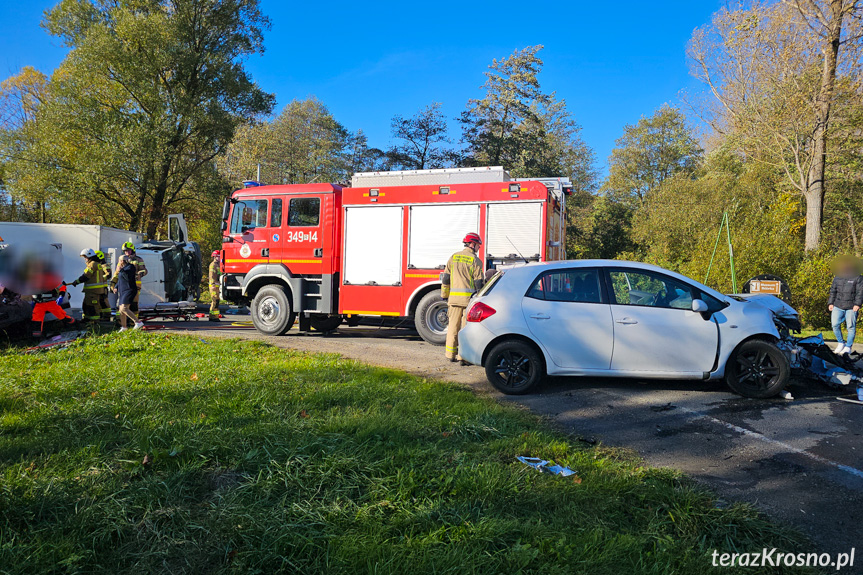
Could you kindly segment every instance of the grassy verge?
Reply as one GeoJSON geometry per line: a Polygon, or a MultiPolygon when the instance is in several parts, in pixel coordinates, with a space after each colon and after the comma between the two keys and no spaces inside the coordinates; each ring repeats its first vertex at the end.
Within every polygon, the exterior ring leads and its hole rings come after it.
{"type": "MultiPolygon", "coordinates": [[[[795,334],[796,336],[803,337],[808,337],[821,334],[826,342],[836,342],[835,334],[833,333],[832,329],[821,330],[813,329],[803,329],[800,334],[795,334]]],[[[860,332],[863,328],[862,324],[855,335],[855,343],[863,343],[863,333],[860,332]]],[[[847,335],[843,329],[843,337],[847,335]]]]}
{"type": "Polygon", "coordinates": [[[711,550],[754,551],[766,546],[793,552],[800,544],[743,505],[722,506],[674,472],[647,468],[619,451],[579,444],[545,428],[534,416],[478,397],[458,387],[322,355],[291,352],[257,343],[138,333],[97,336],[65,348],[36,355],[0,351],[0,573],[154,572],[175,573],[592,573],[709,573],[711,550]],[[542,456],[577,470],[577,480],[540,474],[515,461],[517,455],[542,456]]]}

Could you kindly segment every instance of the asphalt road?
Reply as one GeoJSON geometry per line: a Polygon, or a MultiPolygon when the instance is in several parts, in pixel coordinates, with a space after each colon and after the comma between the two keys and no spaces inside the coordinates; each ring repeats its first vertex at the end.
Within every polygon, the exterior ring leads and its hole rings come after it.
{"type": "Polygon", "coordinates": [[[651,465],[677,468],[714,490],[725,501],[748,501],[777,520],[803,531],[820,547],[812,552],[847,552],[863,543],[863,406],[838,401],[836,396],[854,393],[853,388],[841,393],[804,380],[794,380],[788,388],[795,399],[750,400],[731,394],[722,384],[709,382],[645,381],[596,378],[552,378],[534,395],[517,397],[505,396],[492,389],[480,367],[464,367],[444,361],[442,348],[425,343],[409,328],[342,327],[332,335],[290,333],[281,337],[267,337],[255,331],[248,316],[227,316],[218,324],[204,321],[168,322],[164,327],[205,337],[236,337],[260,340],[282,347],[315,352],[327,352],[381,366],[395,368],[418,375],[462,383],[481,393],[496,397],[499,401],[519,404],[553,420],[566,431],[588,440],[635,450],[651,465]]]}

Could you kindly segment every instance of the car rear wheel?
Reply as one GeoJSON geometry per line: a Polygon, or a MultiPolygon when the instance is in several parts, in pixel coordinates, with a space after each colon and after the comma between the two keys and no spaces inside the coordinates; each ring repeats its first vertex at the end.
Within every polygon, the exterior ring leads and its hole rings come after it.
{"type": "Polygon", "coordinates": [[[270,285],[262,288],[256,295],[252,301],[250,310],[255,329],[267,335],[284,335],[293,325],[296,318],[289,296],[282,287],[270,285]]]}
{"type": "Polygon", "coordinates": [[[545,374],[542,357],[536,349],[523,341],[513,340],[502,342],[494,346],[489,353],[485,363],[485,367],[487,378],[492,385],[504,394],[513,395],[519,395],[529,393],[535,386],[541,382],[545,374]]]}
{"type": "Polygon", "coordinates": [[[787,383],[790,375],[790,365],[784,353],[777,346],[770,342],[762,340],[750,340],[742,344],[731,357],[726,369],[726,382],[733,391],[745,397],[758,398],[766,398],[774,396],[781,392],[787,383]]]}
{"type": "Polygon", "coordinates": [[[436,345],[445,345],[448,325],[448,304],[440,295],[439,290],[434,290],[423,296],[418,305],[414,317],[415,327],[420,336],[427,342],[436,345]]]}

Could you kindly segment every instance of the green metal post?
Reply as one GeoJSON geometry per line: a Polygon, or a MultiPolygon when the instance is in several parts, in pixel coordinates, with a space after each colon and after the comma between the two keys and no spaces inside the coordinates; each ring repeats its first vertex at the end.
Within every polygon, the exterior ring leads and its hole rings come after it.
{"type": "Polygon", "coordinates": [[[712,266],[715,257],[719,242],[721,238],[721,234],[723,226],[726,222],[727,212],[724,212],[713,251],[703,283],[707,286],[707,283],[712,266]]]}
{"type": "Polygon", "coordinates": [[[734,259],[733,248],[731,240],[730,231],[730,220],[728,217],[727,212],[725,212],[725,221],[729,253],[730,266],[732,283],[732,289],[733,293],[737,293],[736,274],[734,259]]]}

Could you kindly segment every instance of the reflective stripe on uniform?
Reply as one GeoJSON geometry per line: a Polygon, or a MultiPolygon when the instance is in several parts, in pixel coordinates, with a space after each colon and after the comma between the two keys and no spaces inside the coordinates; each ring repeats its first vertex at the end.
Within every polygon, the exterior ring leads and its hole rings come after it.
{"type": "Polygon", "coordinates": [[[102,284],[89,284],[84,286],[83,288],[84,290],[95,289],[106,288],[108,287],[108,283],[104,283],[102,284]]]}
{"type": "Polygon", "coordinates": [[[472,296],[476,292],[452,292],[452,291],[448,294],[451,296],[455,296],[457,297],[461,296],[468,297],[472,296]]]}

